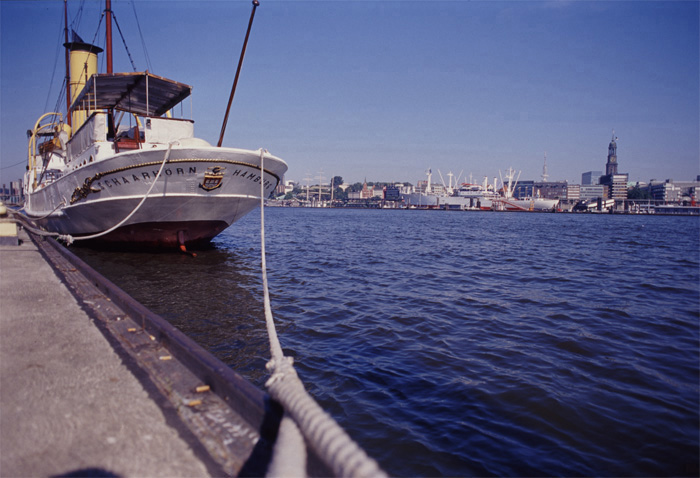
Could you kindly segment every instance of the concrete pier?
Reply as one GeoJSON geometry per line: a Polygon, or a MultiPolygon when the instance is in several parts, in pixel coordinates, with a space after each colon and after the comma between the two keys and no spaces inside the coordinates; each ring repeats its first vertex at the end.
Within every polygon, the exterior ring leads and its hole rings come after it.
{"type": "Polygon", "coordinates": [[[25,233],[20,231],[20,246],[0,246],[0,477],[41,476],[189,476],[209,476],[212,468],[196,455],[176,419],[167,415],[128,368],[25,233]]]}

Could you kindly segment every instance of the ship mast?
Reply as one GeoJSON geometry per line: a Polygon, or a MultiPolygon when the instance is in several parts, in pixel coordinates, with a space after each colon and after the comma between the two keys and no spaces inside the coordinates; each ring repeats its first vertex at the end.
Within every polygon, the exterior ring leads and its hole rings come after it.
{"type": "MultiPolygon", "coordinates": [[[[66,73],[65,77],[66,89],[66,114],[67,122],[68,126],[72,126],[72,120],[70,112],[71,101],[70,80],[70,54],[68,49],[66,47],[65,52],[65,69],[66,73]]],[[[64,41],[66,44],[69,42],[68,35],[68,28],[67,5],[67,0],[64,0],[64,41]]]]}
{"type": "MultiPolygon", "coordinates": [[[[113,74],[113,56],[112,33],[112,19],[111,0],[105,0],[105,15],[106,27],[105,31],[106,41],[105,47],[106,51],[106,73],[110,75],[113,74]]],[[[108,136],[115,138],[117,134],[115,124],[114,113],[114,109],[108,109],[107,113],[108,131],[108,136]]],[[[118,151],[117,143],[115,141],[115,150],[118,151]]]]}
{"type": "Polygon", "coordinates": [[[113,73],[113,66],[112,43],[112,19],[111,0],[105,0],[106,30],[106,73],[111,74],[113,73]]]}

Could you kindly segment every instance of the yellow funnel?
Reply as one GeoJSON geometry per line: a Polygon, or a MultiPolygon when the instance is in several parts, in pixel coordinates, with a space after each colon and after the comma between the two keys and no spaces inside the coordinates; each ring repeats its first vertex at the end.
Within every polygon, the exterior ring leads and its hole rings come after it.
{"type": "MultiPolygon", "coordinates": [[[[70,78],[70,87],[71,105],[81,91],[87,82],[92,75],[97,73],[97,54],[103,51],[101,48],[84,42],[74,34],[74,40],[80,40],[63,44],[70,51],[70,66],[69,70],[70,78]]],[[[91,111],[81,110],[74,110],[71,117],[72,122],[71,125],[73,131],[77,131],[80,127],[85,122],[91,111]]]]}

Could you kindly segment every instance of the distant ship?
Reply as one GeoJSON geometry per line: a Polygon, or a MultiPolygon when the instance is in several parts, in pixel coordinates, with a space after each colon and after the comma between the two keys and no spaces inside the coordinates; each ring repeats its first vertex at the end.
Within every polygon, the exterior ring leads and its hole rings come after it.
{"type": "Polygon", "coordinates": [[[462,184],[457,193],[458,197],[467,200],[469,209],[488,210],[492,209],[495,201],[497,201],[502,197],[494,191],[493,187],[487,184],[487,180],[485,177],[483,185],[466,183],[462,184]]]}
{"type": "Polygon", "coordinates": [[[432,169],[426,171],[427,179],[425,191],[402,194],[402,196],[407,208],[441,208],[471,210],[489,210],[492,206],[492,201],[500,196],[493,192],[493,188],[487,184],[486,179],[483,186],[476,184],[462,183],[458,189],[452,185],[452,176],[450,172],[450,184],[446,186],[443,184],[437,191],[432,182],[432,169]]]}
{"type": "Polygon", "coordinates": [[[508,211],[554,211],[559,203],[559,200],[555,199],[547,199],[535,197],[529,197],[521,199],[509,198],[502,198],[498,201],[504,209],[508,211]]]}
{"type": "MultiPolygon", "coordinates": [[[[67,114],[52,112],[42,115],[29,131],[28,168],[24,178],[25,212],[30,219],[48,231],[110,244],[164,248],[198,245],[207,242],[260,204],[261,184],[266,198],[273,192],[288,168],[284,161],[266,152],[214,146],[194,136],[193,120],[173,118],[173,109],[191,94],[191,86],[145,72],[133,73],[112,73],[111,37],[107,39],[107,73],[97,74],[97,56],[103,49],[84,42],[75,33],[72,41],[64,41],[70,55],[67,114]]],[[[108,0],[105,11],[106,21],[111,23],[111,6],[108,0]]]]}
{"type": "Polygon", "coordinates": [[[407,207],[412,208],[476,210],[525,211],[554,211],[559,202],[557,199],[547,199],[539,197],[515,198],[513,193],[517,185],[517,179],[511,167],[507,172],[506,177],[507,183],[501,178],[502,187],[499,194],[497,187],[497,178],[494,178],[493,186],[488,184],[488,178],[484,179],[483,185],[468,183],[464,183],[457,189],[453,188],[451,184],[447,186],[443,185],[437,192],[432,182],[432,170],[430,169],[426,172],[428,180],[424,191],[403,194],[402,197],[407,207]]]}
{"type": "Polygon", "coordinates": [[[495,207],[500,210],[513,211],[555,211],[559,201],[558,199],[546,199],[538,196],[519,198],[513,197],[513,193],[516,187],[519,176],[513,181],[515,174],[513,169],[509,168],[506,173],[507,182],[502,179],[503,187],[503,196],[497,200],[495,207]]]}

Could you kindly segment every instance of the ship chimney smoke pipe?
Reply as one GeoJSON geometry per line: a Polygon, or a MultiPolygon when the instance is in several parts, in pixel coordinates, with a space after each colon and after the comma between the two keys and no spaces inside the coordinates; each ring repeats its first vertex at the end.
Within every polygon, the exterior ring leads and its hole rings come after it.
{"type": "MultiPolygon", "coordinates": [[[[69,53],[70,73],[69,71],[70,83],[70,103],[73,103],[91,76],[97,73],[97,54],[103,51],[100,47],[86,43],[73,31],[73,41],[64,43],[64,47],[68,49],[69,53]]],[[[77,131],[87,118],[91,111],[73,109],[69,114],[71,114],[71,123],[73,131],[77,131]]]]}

